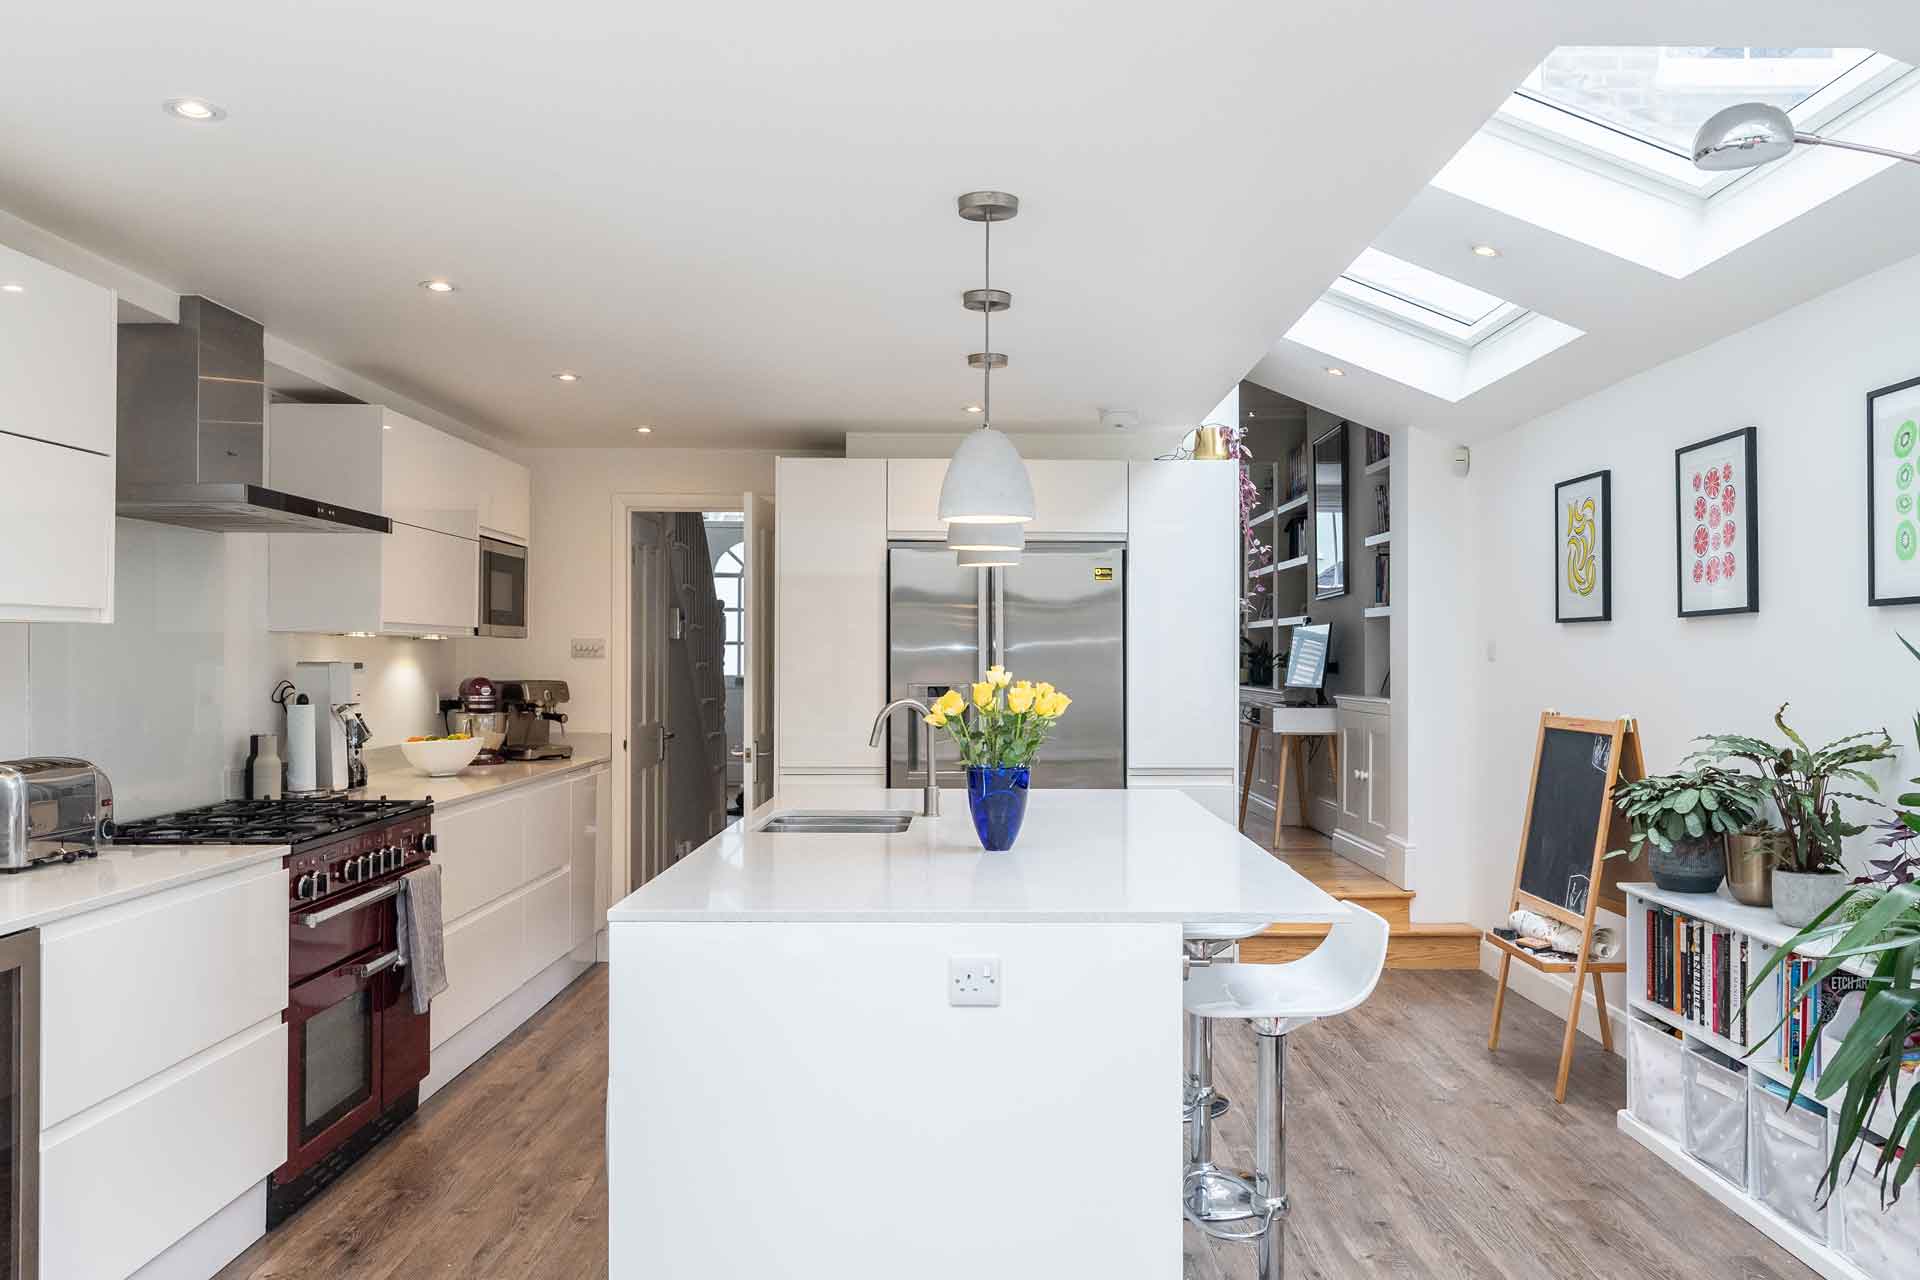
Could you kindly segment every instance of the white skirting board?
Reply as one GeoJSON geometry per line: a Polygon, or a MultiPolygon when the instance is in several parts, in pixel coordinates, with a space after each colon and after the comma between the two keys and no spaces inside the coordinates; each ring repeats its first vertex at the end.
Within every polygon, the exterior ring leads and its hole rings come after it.
{"type": "Polygon", "coordinates": [[[261,1180],[132,1274],[129,1280],[207,1280],[263,1236],[266,1230],[267,1179],[261,1180]]]}
{"type": "MultiPolygon", "coordinates": [[[[1540,972],[1520,962],[1511,966],[1508,985],[1511,994],[1518,995],[1552,1013],[1556,1020],[1555,1036],[1560,1034],[1573,993],[1569,975],[1540,972]]],[[[1605,978],[1616,1054],[1624,1057],[1626,1052],[1626,1017],[1622,1009],[1627,974],[1606,974],[1605,978]]],[[[1582,997],[1579,1027],[1583,1034],[1597,1043],[1600,1039],[1599,1021],[1593,1005],[1590,979],[1582,997]]],[[[1501,952],[1483,941],[1480,966],[1484,973],[1497,977],[1501,952]]],[[[1491,1003],[1486,1011],[1491,1018],[1491,1003]]]]}
{"type": "Polygon", "coordinates": [[[421,1103],[429,1098],[520,1027],[530,1017],[593,966],[568,953],[546,968],[432,1051],[431,1071],[418,1089],[421,1103]]]}

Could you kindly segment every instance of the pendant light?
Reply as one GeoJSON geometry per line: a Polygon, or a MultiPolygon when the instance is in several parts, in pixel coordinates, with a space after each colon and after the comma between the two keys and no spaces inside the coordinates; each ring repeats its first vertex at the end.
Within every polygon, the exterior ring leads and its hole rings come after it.
{"type": "Polygon", "coordinates": [[[946,547],[955,551],[1004,551],[1019,552],[1023,550],[1025,541],[1024,526],[1013,523],[992,524],[955,522],[947,526],[946,547]]]}
{"type": "MultiPolygon", "coordinates": [[[[982,288],[964,291],[963,306],[983,313],[984,350],[969,355],[968,364],[983,373],[982,424],[959,445],[947,468],[938,505],[938,517],[948,525],[950,546],[955,526],[1023,525],[1035,518],[1034,495],[1024,463],[1011,440],[991,425],[991,373],[1007,365],[1007,356],[991,350],[991,314],[1011,307],[1011,294],[991,286],[991,224],[1016,216],[1019,206],[1018,198],[1005,192],[975,191],[958,197],[958,212],[964,220],[984,223],[985,272],[982,288]]],[[[978,555],[1012,556],[995,563],[1018,563],[1019,549],[1002,541],[980,550],[960,552],[962,565],[978,555]]],[[[978,529],[969,529],[962,536],[968,537],[978,529]]]]}
{"type": "Polygon", "coordinates": [[[1017,566],[1021,561],[1021,552],[1013,550],[1001,550],[980,549],[976,550],[962,550],[955,553],[958,567],[984,569],[1017,566]]]}

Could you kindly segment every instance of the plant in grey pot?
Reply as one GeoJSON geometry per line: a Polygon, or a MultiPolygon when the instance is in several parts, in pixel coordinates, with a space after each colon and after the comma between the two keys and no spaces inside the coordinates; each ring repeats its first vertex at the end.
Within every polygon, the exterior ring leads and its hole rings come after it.
{"type": "Polygon", "coordinates": [[[1648,867],[1656,885],[1671,892],[1714,893],[1727,871],[1726,840],[1751,823],[1762,798],[1752,778],[1708,765],[1685,771],[1631,781],[1615,788],[1615,805],[1633,824],[1629,848],[1612,851],[1609,856],[1637,859],[1644,848],[1648,851],[1648,867]]]}
{"type": "Polygon", "coordinates": [[[1878,805],[1875,797],[1833,787],[1841,779],[1877,791],[1878,784],[1865,767],[1893,756],[1893,743],[1884,728],[1850,734],[1813,749],[1785,723],[1783,703],[1773,720],[1789,742],[1785,747],[1744,735],[1705,735],[1699,740],[1706,744],[1687,759],[1690,764],[1715,764],[1734,758],[1752,764],[1777,811],[1783,838],[1777,842],[1772,885],[1773,911],[1782,922],[1797,927],[1806,925],[1844,893],[1849,883],[1842,864],[1842,840],[1865,830],[1865,826],[1847,821],[1840,812],[1840,798],[1878,805]]]}

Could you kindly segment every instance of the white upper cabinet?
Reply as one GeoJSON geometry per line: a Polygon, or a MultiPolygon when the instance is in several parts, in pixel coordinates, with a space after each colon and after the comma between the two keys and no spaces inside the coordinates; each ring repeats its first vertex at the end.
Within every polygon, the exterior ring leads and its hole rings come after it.
{"type": "Polygon", "coordinates": [[[1237,650],[1240,574],[1238,468],[1233,462],[1131,462],[1130,471],[1127,618],[1127,729],[1129,769],[1231,774],[1235,761],[1238,714],[1237,650]]]}
{"type": "Polygon", "coordinates": [[[483,535],[527,545],[530,541],[531,486],[529,470],[519,462],[482,450],[482,472],[485,485],[480,520],[480,530],[483,535]]]}
{"type": "Polygon", "coordinates": [[[774,767],[781,770],[838,769],[884,770],[881,749],[867,746],[871,719],[885,701],[886,675],[887,470],[886,460],[779,458],[776,464],[776,735],[774,767]]]}
{"type": "Polygon", "coordinates": [[[112,622],[115,534],[115,459],[0,433],[0,475],[18,478],[0,510],[0,620],[112,622]]]}
{"type": "MultiPolygon", "coordinates": [[[[1030,460],[1026,464],[1035,495],[1036,519],[1025,527],[1028,537],[1125,539],[1128,532],[1128,464],[1123,461],[1093,460],[1030,460]]],[[[947,465],[946,459],[895,459],[887,462],[887,532],[895,538],[945,538],[945,527],[938,517],[938,501],[947,465]]]]}
{"type": "Polygon", "coordinates": [[[107,456],[114,456],[117,425],[117,303],[115,294],[21,253],[0,246],[0,431],[107,456]]]}

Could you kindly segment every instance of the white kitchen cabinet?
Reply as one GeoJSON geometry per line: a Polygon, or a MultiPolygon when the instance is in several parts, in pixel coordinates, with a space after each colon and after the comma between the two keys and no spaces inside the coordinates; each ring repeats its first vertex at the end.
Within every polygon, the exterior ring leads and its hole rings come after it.
{"type": "Polygon", "coordinates": [[[872,717],[886,699],[887,461],[876,459],[779,458],[776,464],[776,768],[883,771],[882,749],[867,746],[872,717]]]}
{"type": "MultiPolygon", "coordinates": [[[[112,622],[113,616],[116,475],[114,458],[0,433],[0,476],[13,477],[6,500],[0,507],[0,621],[112,622]]],[[[1,311],[7,295],[0,294],[1,311]]]]}
{"type": "Polygon", "coordinates": [[[571,867],[564,866],[525,890],[525,950],[522,958],[523,980],[529,979],[573,948],[571,867]]]}
{"type": "Polygon", "coordinates": [[[471,802],[435,812],[432,823],[437,845],[435,860],[442,868],[442,918],[449,926],[483,906],[515,891],[525,883],[521,802],[514,790],[496,798],[471,802]]]}
{"type": "MultiPolygon", "coordinates": [[[[1026,536],[1038,538],[1125,539],[1128,531],[1128,463],[1115,460],[1030,460],[1026,464],[1035,497],[1036,519],[1026,526],[1026,536]]],[[[938,500],[948,460],[937,459],[897,459],[888,461],[887,530],[895,538],[945,538],[945,526],[938,518],[938,500]]]]}
{"type": "Polygon", "coordinates": [[[277,1018],[286,1005],[289,940],[286,918],[289,873],[274,862],[55,922],[42,929],[42,1124],[48,1128],[267,1018],[277,1018]]]}
{"type": "MultiPolygon", "coordinates": [[[[124,1280],[273,1171],[285,1160],[287,1136],[287,1030],[276,1015],[122,1094],[112,1104],[45,1131],[41,1138],[39,1275],[62,1280],[124,1280]]],[[[166,1002],[173,1009],[198,997],[198,992],[166,1002]]],[[[278,913],[285,934],[284,900],[278,913]]]]}
{"type": "Polygon", "coordinates": [[[510,459],[482,450],[481,472],[485,486],[479,524],[483,535],[526,545],[530,542],[531,514],[531,482],[528,468],[510,459]]]}
{"type": "MultiPolygon", "coordinates": [[[[0,433],[22,436],[110,457],[116,453],[117,305],[116,294],[24,254],[0,245],[0,286],[17,285],[18,291],[0,290],[0,433]]],[[[17,479],[33,474],[10,470],[1,473],[17,479]]],[[[74,522],[72,512],[62,525],[74,522]]]]}
{"type": "Polygon", "coordinates": [[[571,828],[572,816],[572,793],[570,779],[557,781],[527,788],[520,802],[524,833],[522,882],[532,882],[570,864],[573,848],[571,828]]]}
{"type": "Polygon", "coordinates": [[[1338,716],[1341,776],[1338,791],[1340,818],[1336,838],[1357,841],[1373,853],[1387,850],[1391,821],[1391,726],[1390,703],[1384,699],[1338,696],[1338,716]]]}
{"type": "Polygon", "coordinates": [[[1240,557],[1238,467],[1228,462],[1132,462],[1129,466],[1126,708],[1129,777],[1140,771],[1233,776],[1236,765],[1240,557]]]}
{"type": "Polygon", "coordinates": [[[448,987],[432,1002],[431,1039],[435,1049],[517,988],[523,980],[524,932],[524,891],[517,891],[506,898],[445,925],[444,946],[448,987]]]}
{"type": "Polygon", "coordinates": [[[577,946],[590,942],[600,932],[608,904],[602,900],[611,873],[608,858],[611,846],[609,774],[600,771],[570,783],[570,850],[572,909],[572,942],[577,946]]]}
{"type": "Polygon", "coordinates": [[[391,535],[377,540],[347,534],[359,543],[377,541],[380,549],[381,605],[377,630],[386,632],[469,633],[478,625],[479,544],[474,540],[395,522],[391,535]]]}
{"type": "Polygon", "coordinates": [[[278,632],[471,635],[478,623],[479,543],[475,540],[396,522],[390,534],[269,534],[269,629],[278,632]]]}

